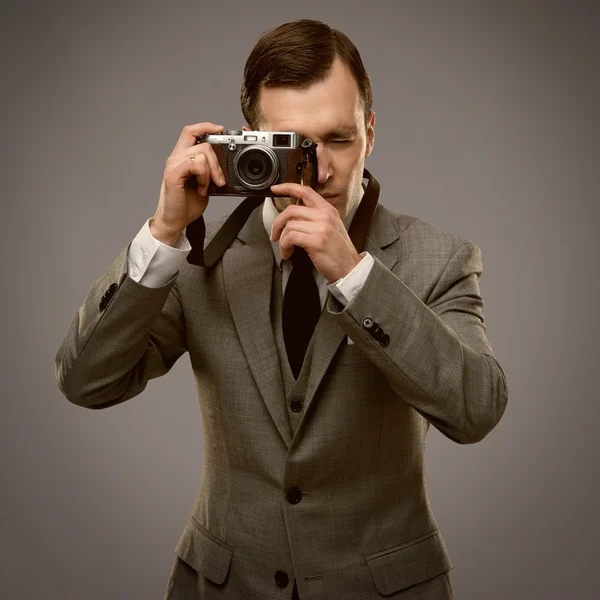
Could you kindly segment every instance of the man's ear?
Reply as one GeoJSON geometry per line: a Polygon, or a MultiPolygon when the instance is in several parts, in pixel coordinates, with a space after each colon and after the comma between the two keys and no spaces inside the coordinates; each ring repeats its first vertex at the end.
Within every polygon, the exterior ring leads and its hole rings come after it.
{"type": "Polygon", "coordinates": [[[376,117],[374,111],[370,111],[370,113],[367,128],[367,144],[365,156],[369,156],[373,149],[375,138],[375,130],[374,132],[375,127],[376,117]]]}
{"type": "Polygon", "coordinates": [[[246,125],[242,126],[242,131],[249,131],[253,130],[248,126],[250,125],[244,124],[246,125]]]}

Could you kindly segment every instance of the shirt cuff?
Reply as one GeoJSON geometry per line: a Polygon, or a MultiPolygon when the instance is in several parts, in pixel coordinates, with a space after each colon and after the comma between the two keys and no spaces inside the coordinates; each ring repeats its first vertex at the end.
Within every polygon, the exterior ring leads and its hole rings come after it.
{"type": "Polygon", "coordinates": [[[130,244],[127,261],[128,265],[128,274],[131,279],[147,287],[159,287],[168,283],[183,265],[191,249],[191,245],[183,232],[175,248],[156,239],[152,234],[149,227],[150,219],[148,219],[130,244]]]}
{"type": "Polygon", "coordinates": [[[361,261],[357,264],[353,270],[344,277],[332,283],[327,285],[328,290],[336,297],[343,306],[346,306],[359,292],[366,280],[374,264],[374,258],[366,251],[360,253],[361,261]]]}

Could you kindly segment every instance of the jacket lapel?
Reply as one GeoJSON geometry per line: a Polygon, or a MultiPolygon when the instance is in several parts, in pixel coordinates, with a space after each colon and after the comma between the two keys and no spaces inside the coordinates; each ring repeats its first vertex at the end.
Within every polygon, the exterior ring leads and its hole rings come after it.
{"type": "MultiPolygon", "coordinates": [[[[272,247],[263,224],[261,203],[252,213],[238,235],[243,244],[235,244],[226,251],[222,259],[225,291],[245,356],[266,406],[286,446],[291,446],[292,432],[283,399],[285,395],[275,338],[272,327],[270,312],[274,258],[272,247]]],[[[336,321],[336,317],[327,310],[329,297],[311,339],[312,353],[312,363],[306,393],[304,414],[297,430],[301,429],[306,414],[319,386],[346,334],[336,321]]],[[[391,270],[398,261],[396,251],[385,249],[398,239],[399,235],[386,208],[378,204],[371,223],[365,243],[364,249],[391,270]]]]}
{"type": "Polygon", "coordinates": [[[271,321],[270,312],[274,257],[272,247],[263,224],[262,204],[253,211],[238,235],[243,244],[235,244],[224,253],[222,261],[225,291],[243,350],[249,366],[268,410],[286,446],[290,446],[292,434],[284,400],[285,395],[276,343],[271,321]]]}

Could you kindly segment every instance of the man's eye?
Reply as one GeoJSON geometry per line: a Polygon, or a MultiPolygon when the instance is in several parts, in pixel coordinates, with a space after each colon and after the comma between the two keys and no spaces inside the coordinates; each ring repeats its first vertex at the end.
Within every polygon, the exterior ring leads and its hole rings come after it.
{"type": "Polygon", "coordinates": [[[331,140],[331,143],[341,144],[348,143],[351,141],[349,140],[331,140]]]}

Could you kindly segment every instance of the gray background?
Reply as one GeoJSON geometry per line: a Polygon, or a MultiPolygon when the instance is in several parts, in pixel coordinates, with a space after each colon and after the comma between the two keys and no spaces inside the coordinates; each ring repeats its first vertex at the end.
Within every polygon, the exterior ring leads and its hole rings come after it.
{"type": "MultiPolygon", "coordinates": [[[[300,17],[319,18],[346,32],[357,45],[372,79],[377,122],[375,151],[366,163],[382,184],[382,203],[397,212],[413,215],[475,242],[482,250],[484,270],[481,283],[488,338],[509,379],[510,403],[498,427],[481,443],[461,447],[431,429],[426,453],[430,499],[455,565],[452,576],[457,599],[597,599],[598,471],[597,461],[598,389],[594,375],[598,354],[598,237],[600,19],[598,2],[350,2],[233,1],[229,2],[16,2],[4,7],[1,39],[2,83],[2,386],[0,454],[0,597],[14,599],[162,599],[177,542],[200,485],[202,457],[201,417],[187,355],[135,399],[102,412],[73,407],[57,390],[53,369],[54,355],[85,292],[155,211],[164,164],[184,125],[209,119],[232,129],[243,124],[238,98],[243,64],[258,35],[268,27],[300,17]]],[[[238,201],[214,198],[206,214],[209,220],[232,210],[238,201]]]]}

